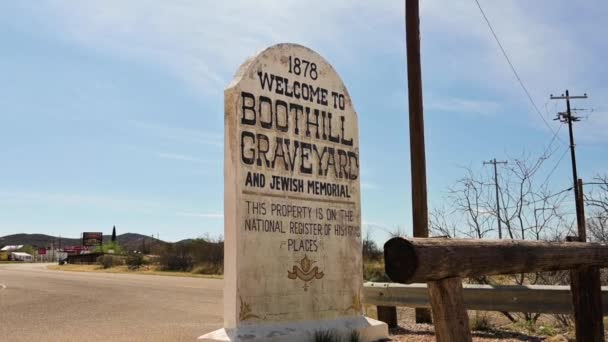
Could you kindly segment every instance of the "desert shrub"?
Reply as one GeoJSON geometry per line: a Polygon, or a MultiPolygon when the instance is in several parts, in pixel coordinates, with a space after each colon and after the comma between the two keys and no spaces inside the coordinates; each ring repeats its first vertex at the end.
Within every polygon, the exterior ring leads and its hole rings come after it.
{"type": "Polygon", "coordinates": [[[381,261],[383,258],[383,252],[377,245],[368,235],[362,240],[362,255],[364,261],[381,261]]]}
{"type": "Polygon", "coordinates": [[[361,338],[359,332],[355,330],[353,330],[349,335],[347,341],[350,342],[360,342],[361,340],[361,338]]]}
{"type": "Polygon", "coordinates": [[[385,274],[384,264],[381,262],[363,262],[363,277],[365,281],[380,282],[390,282],[390,278],[385,274]]]}
{"type": "Polygon", "coordinates": [[[97,258],[97,264],[99,264],[105,269],[111,268],[112,267],[119,266],[124,264],[124,259],[121,257],[113,255],[106,255],[108,254],[100,256],[97,258]]]}
{"type": "Polygon", "coordinates": [[[313,340],[315,342],[360,342],[361,338],[359,332],[355,330],[353,330],[345,336],[344,335],[342,339],[339,334],[334,331],[330,330],[325,331],[317,331],[314,333],[313,340]]]}
{"type": "Polygon", "coordinates": [[[134,270],[135,270],[146,264],[147,264],[147,262],[142,254],[137,254],[133,253],[133,254],[128,255],[126,259],[126,263],[129,269],[134,270]]]}
{"type": "Polygon", "coordinates": [[[562,328],[569,329],[573,327],[574,327],[574,319],[573,315],[569,314],[553,314],[553,316],[558,325],[562,328]]]}
{"type": "Polygon", "coordinates": [[[223,274],[223,268],[220,266],[216,265],[212,263],[201,263],[203,264],[199,264],[195,267],[194,268],[192,272],[196,274],[213,275],[218,275],[223,274]]]}
{"type": "Polygon", "coordinates": [[[224,244],[222,238],[214,239],[207,237],[205,238],[198,238],[191,241],[187,247],[193,257],[195,264],[200,265],[211,264],[216,271],[223,269],[223,262],[224,244]]]}
{"type": "Polygon", "coordinates": [[[316,331],[314,334],[314,342],[340,342],[340,339],[338,335],[333,331],[316,331]]]}
{"type": "Polygon", "coordinates": [[[191,271],[194,265],[194,260],[190,253],[187,245],[178,245],[176,246],[170,246],[160,255],[159,262],[161,270],[170,271],[191,271]]]}
{"type": "Polygon", "coordinates": [[[160,262],[161,270],[176,271],[190,271],[193,267],[194,263],[192,257],[188,255],[173,254],[169,254],[162,257],[160,262]]]}
{"type": "Polygon", "coordinates": [[[223,254],[224,246],[222,238],[214,239],[208,238],[199,238],[191,240],[173,245],[167,245],[164,251],[161,252],[159,259],[160,270],[183,271],[191,271],[196,266],[193,272],[201,274],[223,274],[223,254]]]}
{"type": "Polygon", "coordinates": [[[478,331],[488,331],[492,329],[492,327],[488,317],[486,313],[476,311],[474,317],[470,320],[470,324],[471,330],[478,331]]]}

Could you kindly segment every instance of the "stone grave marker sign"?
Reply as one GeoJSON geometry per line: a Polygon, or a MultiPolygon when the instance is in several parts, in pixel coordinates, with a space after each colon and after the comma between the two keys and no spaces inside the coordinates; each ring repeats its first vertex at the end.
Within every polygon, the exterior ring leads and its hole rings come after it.
{"type": "Polygon", "coordinates": [[[387,325],[362,316],[362,262],[360,196],[360,171],[358,119],[346,87],[332,66],[315,52],[303,46],[292,44],[278,44],[264,50],[244,63],[225,92],[224,224],[225,228],[224,291],[224,328],[201,336],[201,341],[310,341],[316,331],[331,330],[344,335],[356,329],[365,342],[387,337],[387,325]]]}

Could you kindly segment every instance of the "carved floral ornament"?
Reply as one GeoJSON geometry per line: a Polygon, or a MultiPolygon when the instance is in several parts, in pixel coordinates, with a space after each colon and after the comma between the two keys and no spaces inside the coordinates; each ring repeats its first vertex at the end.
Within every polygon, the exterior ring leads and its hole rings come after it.
{"type": "Polygon", "coordinates": [[[323,278],[324,274],[322,271],[320,273],[318,266],[312,267],[312,264],[316,262],[310,259],[306,255],[300,260],[299,265],[293,265],[292,271],[288,271],[288,278],[294,280],[299,279],[305,282],[303,287],[304,291],[307,291],[309,282],[315,279],[319,279],[323,278]]]}
{"type": "Polygon", "coordinates": [[[245,303],[241,297],[240,300],[240,304],[239,321],[243,321],[254,318],[260,319],[260,317],[252,313],[252,310],[250,304],[246,302],[245,303]]]}

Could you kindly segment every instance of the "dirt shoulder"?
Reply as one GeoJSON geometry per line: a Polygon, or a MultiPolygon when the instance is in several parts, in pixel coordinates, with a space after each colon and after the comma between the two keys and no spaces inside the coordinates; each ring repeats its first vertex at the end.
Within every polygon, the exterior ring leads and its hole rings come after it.
{"type": "Polygon", "coordinates": [[[180,272],[162,271],[153,266],[145,266],[135,270],[131,270],[126,266],[118,266],[105,269],[99,265],[71,265],[51,265],[47,266],[47,269],[57,271],[82,272],[112,273],[121,274],[153,275],[184,277],[201,278],[218,279],[222,279],[223,275],[214,275],[198,274],[187,272],[180,272]]]}

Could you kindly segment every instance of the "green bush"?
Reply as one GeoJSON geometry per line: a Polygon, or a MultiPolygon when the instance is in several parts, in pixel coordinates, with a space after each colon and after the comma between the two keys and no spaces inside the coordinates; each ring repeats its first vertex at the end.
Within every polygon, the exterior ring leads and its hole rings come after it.
{"type": "Polygon", "coordinates": [[[106,243],[101,246],[97,246],[93,251],[95,253],[107,253],[111,252],[114,254],[122,254],[122,247],[116,242],[108,242],[110,243],[106,243]]]}
{"type": "Polygon", "coordinates": [[[124,264],[124,259],[121,257],[113,255],[106,255],[108,254],[100,256],[97,258],[97,263],[101,265],[104,269],[107,269],[112,267],[119,266],[124,264]]]}

